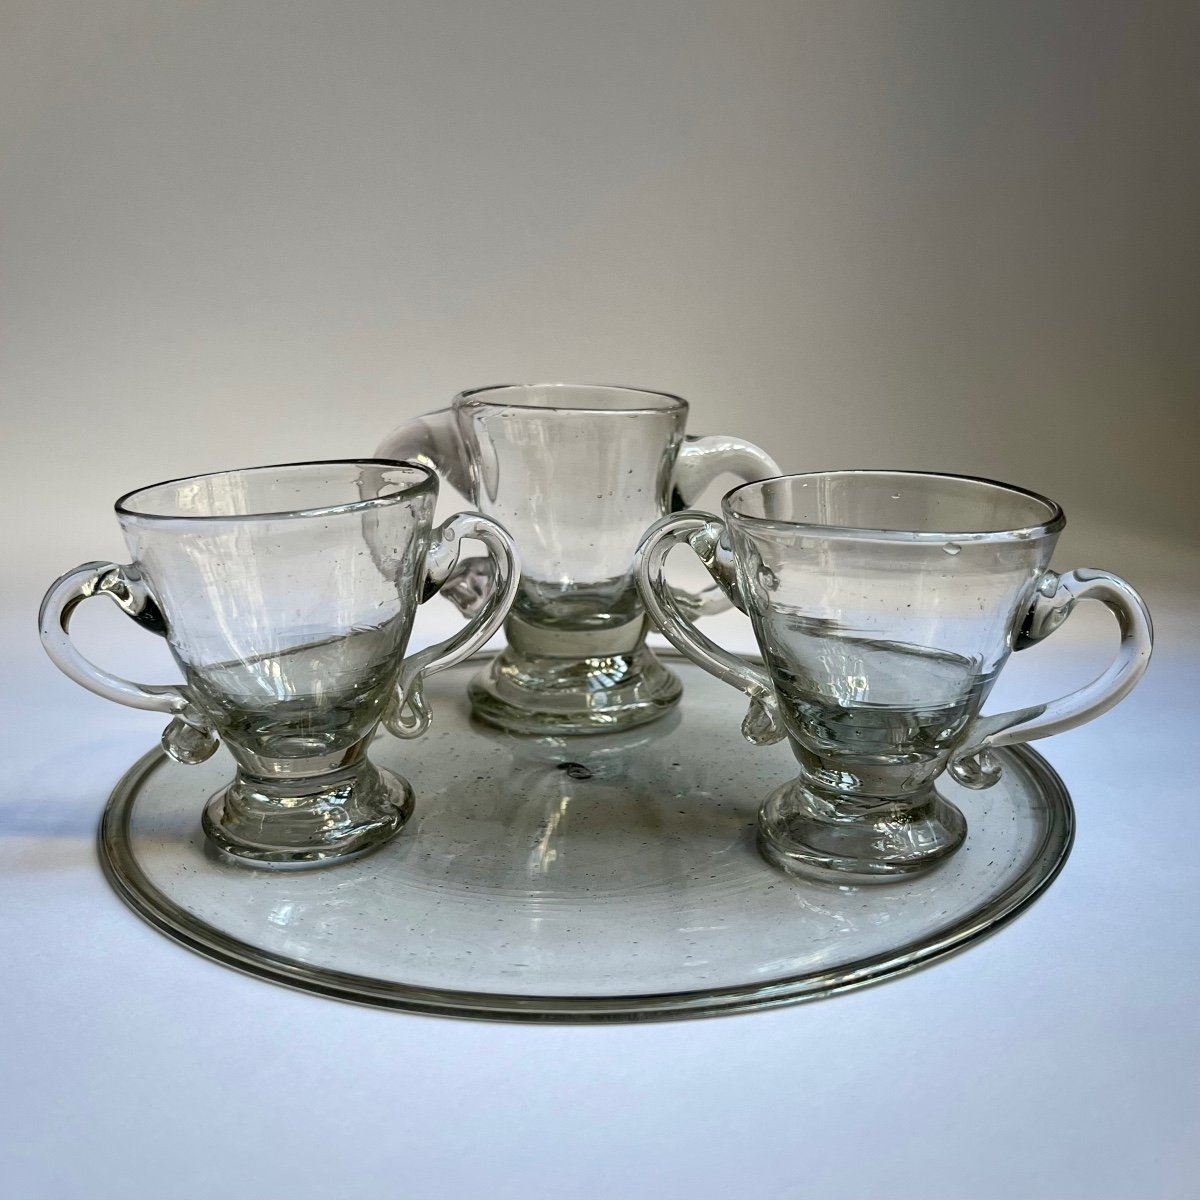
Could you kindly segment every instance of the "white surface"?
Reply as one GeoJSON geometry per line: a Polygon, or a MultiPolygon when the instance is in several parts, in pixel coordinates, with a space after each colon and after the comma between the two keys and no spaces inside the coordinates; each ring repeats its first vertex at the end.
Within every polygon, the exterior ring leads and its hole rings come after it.
{"type": "MultiPolygon", "coordinates": [[[[1158,622],[1159,647],[1144,684],[1121,708],[1089,727],[1041,744],[1077,800],[1079,838],[1063,875],[1030,912],[992,939],[912,976],[830,1000],[759,1014],[638,1027],[523,1027],[455,1021],[355,1008],[245,978],[175,946],[127,911],[102,881],[92,836],[107,790],[158,733],[161,719],[103,703],[58,676],[36,646],[26,587],[1,629],[10,665],[0,715],[10,748],[0,808],[0,920],[5,962],[0,990],[0,1194],[31,1200],[233,1197],[628,1197],[655,1200],[788,1196],[859,1200],[872,1195],[952,1200],[1194,1197],[1200,1184],[1197,985],[1200,980],[1195,904],[1200,823],[1194,769],[1200,635],[1194,622],[1194,568],[1138,572],[1158,622]]],[[[993,706],[1060,691],[1097,670],[1116,639],[1104,613],[1079,613],[1056,638],[1014,660],[993,706]]],[[[79,637],[108,664],[164,679],[162,646],[99,602],[79,610],[79,637]]],[[[426,638],[452,618],[439,600],[421,617],[426,638]]],[[[745,638],[740,617],[710,623],[720,636],[745,638]]]]}

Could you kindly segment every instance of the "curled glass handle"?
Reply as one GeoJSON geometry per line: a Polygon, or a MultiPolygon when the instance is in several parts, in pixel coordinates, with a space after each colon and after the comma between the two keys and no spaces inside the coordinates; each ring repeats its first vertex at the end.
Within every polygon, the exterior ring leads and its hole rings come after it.
{"type": "Polygon", "coordinates": [[[665,560],[672,549],[682,542],[690,546],[709,571],[722,595],[744,612],[726,528],[717,517],[698,511],[685,511],[663,517],[648,529],[635,554],[636,583],[644,606],[663,635],[684,655],[723,681],[745,693],[751,705],[741,727],[744,737],[753,744],[768,744],[781,740],[786,733],[768,672],[720,647],[696,628],[676,592],[664,579],[665,560]]]}
{"type": "Polygon", "coordinates": [[[432,714],[423,692],[425,677],[459,663],[480,647],[500,628],[515,598],[520,578],[520,569],[514,542],[504,527],[477,512],[463,512],[449,519],[435,531],[433,542],[426,558],[422,603],[439,593],[457,571],[462,538],[475,538],[485,545],[490,569],[491,589],[481,599],[466,626],[453,636],[404,659],[393,701],[384,717],[385,728],[400,738],[414,738],[428,729],[432,714]]]}
{"type": "MultiPolygon", "coordinates": [[[[473,466],[453,408],[446,408],[420,416],[397,427],[380,444],[375,453],[377,457],[416,462],[433,470],[468,502],[476,504],[473,466]]],[[[486,597],[495,587],[494,559],[487,556],[463,559],[445,580],[442,592],[465,616],[472,617],[481,611],[486,597]]]]}
{"type": "Polygon", "coordinates": [[[1120,645],[1112,664],[1093,682],[1057,700],[1001,714],[979,716],[969,728],[949,767],[953,776],[965,786],[978,789],[990,786],[1000,778],[1001,768],[991,749],[1040,739],[1078,726],[1104,713],[1128,695],[1144,673],[1151,657],[1153,634],[1151,618],[1143,600],[1128,582],[1106,571],[1083,568],[1059,575],[1049,570],[1043,574],[1014,645],[1018,651],[1043,640],[1063,624],[1079,600],[1094,599],[1105,605],[1116,616],[1120,630],[1120,645]]]}
{"type": "Polygon", "coordinates": [[[218,742],[213,725],[195,703],[185,688],[179,685],[143,685],[106,672],[79,653],[69,636],[69,622],[77,605],[93,595],[106,595],[134,620],[162,636],[168,630],[161,611],[136,567],[108,562],[88,562],[60,577],[48,590],[42,602],[39,615],[40,636],[45,651],[58,668],[78,684],[104,698],[133,708],[170,714],[173,718],[161,738],[164,750],[178,761],[190,764],[203,762],[215,752],[218,742]]]}
{"type": "MultiPolygon", "coordinates": [[[[671,505],[673,511],[684,510],[697,501],[705,488],[722,474],[731,474],[745,482],[778,476],[781,472],[777,463],[760,448],[740,438],[724,435],[685,437],[673,467],[671,505]]],[[[723,611],[730,607],[731,601],[723,586],[711,586],[694,593],[675,587],[674,592],[679,608],[693,618],[723,611]]]]}
{"type": "Polygon", "coordinates": [[[433,470],[468,501],[474,502],[474,486],[471,460],[462,436],[454,408],[444,408],[413,419],[394,429],[378,446],[374,457],[416,462],[433,470]]]}

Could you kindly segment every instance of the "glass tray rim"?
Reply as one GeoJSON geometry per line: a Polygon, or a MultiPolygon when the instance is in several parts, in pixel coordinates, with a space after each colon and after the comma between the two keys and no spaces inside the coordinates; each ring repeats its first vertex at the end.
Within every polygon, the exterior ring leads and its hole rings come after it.
{"type": "MultiPolygon", "coordinates": [[[[816,1000],[890,980],[944,959],[994,934],[1025,911],[1055,881],[1070,854],[1075,836],[1075,811],[1066,785],[1044,757],[1025,744],[1000,750],[999,756],[1019,760],[1036,781],[1046,814],[1041,841],[1024,871],[935,934],[838,967],[766,981],[684,991],[592,996],[531,995],[440,989],[388,981],[303,963],[250,945],[191,915],[147,878],[127,837],[129,819],[142,782],[167,757],[159,746],[148,751],[124,773],[108,797],[97,831],[97,851],[104,877],[121,900],[144,921],[173,941],[202,956],[251,977],[333,999],[380,1008],[446,1017],[525,1023],[634,1023],[731,1014],[816,1000]]],[[[658,657],[685,663],[683,656],[655,648],[658,657]]],[[[491,653],[473,655],[464,665],[486,661],[491,653]]]]}

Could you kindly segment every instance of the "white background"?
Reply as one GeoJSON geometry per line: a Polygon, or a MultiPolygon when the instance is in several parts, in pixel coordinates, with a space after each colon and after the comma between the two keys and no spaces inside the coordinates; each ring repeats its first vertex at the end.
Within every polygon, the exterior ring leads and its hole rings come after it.
{"type": "MultiPolygon", "coordinates": [[[[0,1194],[54,1200],[115,1196],[708,1197],[1190,1197],[1200,1192],[1197,982],[1196,627],[1197,255],[1197,7],[1192,3],[709,2],[328,3],[11,0],[0,9],[0,396],[4,420],[1,719],[8,749],[0,795],[0,1194]],[[1116,712],[1042,746],[1077,798],[1079,841],[1060,881],[1015,925],[957,958],[873,990],[772,1013],[638,1028],[512,1028],[360,1010],[247,980],[176,948],[124,910],[98,875],[91,838],[105,795],[158,732],[159,720],[99,702],[54,672],[35,643],[32,612],[48,580],[80,560],[123,556],[110,502],[124,489],[194,470],[368,452],[391,426],[477,384],[529,378],[625,382],[681,392],[694,403],[693,430],[736,432],[763,443],[787,468],[886,464],[990,474],[1054,495],[1070,516],[1056,565],[1104,565],[1132,578],[1155,610],[1159,648],[1143,686],[1116,712]]],[[[1116,641],[1104,614],[1080,613],[1059,636],[1014,662],[996,703],[1057,694],[1097,671],[1116,641]]],[[[163,648],[106,607],[85,605],[76,623],[82,648],[133,677],[166,678],[163,648]]],[[[418,631],[428,639],[452,617],[435,601],[418,631]]]]}

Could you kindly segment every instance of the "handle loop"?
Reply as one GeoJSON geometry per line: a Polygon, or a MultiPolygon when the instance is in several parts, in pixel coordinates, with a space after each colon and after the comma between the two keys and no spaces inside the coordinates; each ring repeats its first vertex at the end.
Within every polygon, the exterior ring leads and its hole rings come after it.
{"type": "Polygon", "coordinates": [[[757,746],[780,741],[786,734],[778,702],[767,671],[725,650],[697,629],[692,622],[692,613],[681,604],[677,593],[664,579],[665,561],[671,550],[681,542],[690,546],[713,576],[717,591],[744,612],[726,526],[717,518],[699,511],[685,511],[663,517],[648,529],[635,554],[636,581],[642,602],[663,635],[683,654],[748,697],[750,706],[741,728],[746,739],[757,746]]]}
{"type": "Polygon", "coordinates": [[[1043,574],[1014,646],[1018,651],[1037,643],[1061,627],[1079,600],[1094,599],[1105,605],[1117,618],[1121,636],[1117,654],[1107,669],[1091,683],[1059,699],[1020,710],[976,718],[951,761],[949,770],[956,780],[968,788],[981,789],[996,783],[1002,771],[991,749],[1043,738],[1078,726],[1104,713],[1128,695],[1147,669],[1153,645],[1153,624],[1145,603],[1129,583],[1109,572],[1083,567],[1060,575],[1048,570],[1043,574]]]}
{"type": "Polygon", "coordinates": [[[394,429],[379,445],[374,457],[416,462],[435,471],[468,502],[476,503],[472,463],[461,434],[455,409],[448,407],[413,419],[394,429]]]}
{"type": "Polygon", "coordinates": [[[418,736],[428,728],[433,715],[424,695],[424,680],[430,675],[459,663],[481,646],[500,628],[515,598],[520,578],[519,562],[512,538],[499,524],[478,512],[463,512],[447,520],[434,532],[434,540],[425,560],[426,579],[421,603],[435,596],[457,574],[461,539],[474,537],[485,545],[492,589],[478,601],[468,624],[453,636],[405,658],[392,702],[382,721],[387,729],[397,737],[408,739],[418,736]]]}
{"type": "MultiPolygon", "coordinates": [[[[727,435],[712,435],[700,437],[686,436],[676,458],[672,478],[672,511],[686,510],[699,499],[704,489],[722,474],[731,474],[745,483],[779,475],[781,471],[777,463],[761,449],[748,441],[727,435]]],[[[679,609],[693,619],[727,610],[732,604],[728,591],[722,586],[708,586],[695,593],[673,587],[675,600],[679,609]]]]}
{"type": "Polygon", "coordinates": [[[38,614],[41,642],[52,662],[72,680],[101,697],[137,709],[171,714],[174,718],[162,735],[163,749],[173,758],[188,765],[203,762],[215,752],[218,742],[213,725],[182,685],[142,685],[112,674],[86,659],[74,646],[69,635],[70,619],[78,604],[94,595],[108,595],[130,618],[159,635],[167,634],[166,621],[136,567],[108,562],[88,562],[61,576],[47,591],[38,614]]]}
{"type": "MultiPolygon", "coordinates": [[[[469,503],[476,503],[475,471],[453,407],[448,407],[415,418],[394,429],[380,444],[375,453],[380,457],[416,462],[432,469],[469,503]]],[[[488,594],[498,586],[495,574],[495,559],[490,556],[463,558],[444,581],[441,592],[467,618],[475,617],[482,609],[488,594]]]]}

